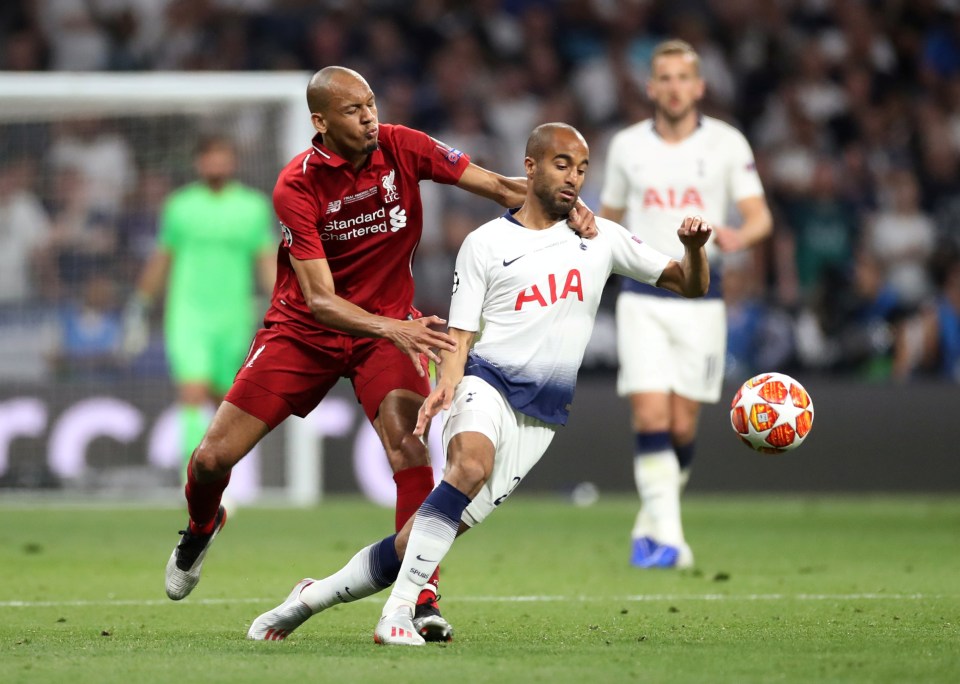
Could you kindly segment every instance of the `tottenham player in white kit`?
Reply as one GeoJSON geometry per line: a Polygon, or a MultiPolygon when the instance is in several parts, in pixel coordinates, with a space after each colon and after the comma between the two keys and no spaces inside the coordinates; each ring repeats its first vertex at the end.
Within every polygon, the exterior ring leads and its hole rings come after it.
{"type": "Polygon", "coordinates": [[[373,635],[377,644],[420,645],[425,642],[412,625],[413,609],[420,590],[450,548],[456,536],[482,521],[512,493],[546,450],[559,426],[566,422],[582,357],[591,333],[603,287],[611,273],[619,273],[688,297],[700,296],[708,289],[709,273],[704,245],[712,230],[699,218],[685,218],[675,230],[685,250],[679,262],[651,248],[619,225],[598,218],[599,236],[587,242],[570,231],[564,219],[576,201],[588,166],[588,148],[580,133],[566,124],[546,124],[534,130],[526,147],[527,196],[522,207],[476,229],[465,239],[457,258],[448,332],[457,342],[456,352],[441,351],[439,383],[422,405],[414,435],[423,436],[431,419],[443,409],[451,409],[442,434],[448,457],[443,479],[400,532],[362,550],[341,570],[323,580],[303,579],[281,605],[254,620],[247,637],[260,640],[281,640],[312,615],[336,604],[355,601],[396,583],[373,635]]]}
{"type": "Polygon", "coordinates": [[[699,114],[697,104],[705,92],[696,51],[685,41],[671,40],[660,44],[653,53],[647,92],[654,105],[654,117],[619,131],[610,142],[599,215],[620,223],[625,218],[629,230],[657,250],[676,257],[684,249],[676,233],[676,224],[684,215],[697,214],[716,227],[705,248],[711,263],[711,285],[706,297],[691,302],[625,277],[617,303],[619,372],[617,393],[630,399],[635,441],[634,473],[642,505],[632,532],[631,563],[638,567],[690,567],[694,558],[685,540],[681,523],[680,494],[689,476],[701,402],[716,403],[721,394],[726,343],[726,314],[721,294],[718,269],[720,253],[746,249],[768,237],[773,224],[749,144],[741,133],[724,122],[699,114]],[[738,229],[724,226],[733,203],[742,220],[738,229]]]}

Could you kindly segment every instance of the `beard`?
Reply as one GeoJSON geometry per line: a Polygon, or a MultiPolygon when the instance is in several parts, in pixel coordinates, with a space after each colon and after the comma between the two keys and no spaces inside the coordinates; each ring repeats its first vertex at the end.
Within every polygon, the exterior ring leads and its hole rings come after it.
{"type": "Polygon", "coordinates": [[[576,204],[576,197],[569,199],[560,197],[558,193],[561,188],[557,187],[551,187],[544,182],[540,181],[535,181],[534,186],[534,193],[547,213],[551,216],[559,218],[566,217],[576,204]]]}
{"type": "Polygon", "coordinates": [[[669,124],[675,124],[681,121],[691,113],[695,105],[689,104],[678,109],[672,110],[665,107],[660,107],[658,112],[669,124]]]}

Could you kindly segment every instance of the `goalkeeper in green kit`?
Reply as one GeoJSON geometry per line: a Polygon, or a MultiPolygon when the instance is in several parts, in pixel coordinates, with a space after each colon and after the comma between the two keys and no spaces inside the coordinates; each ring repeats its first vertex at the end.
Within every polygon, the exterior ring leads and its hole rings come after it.
{"type": "Polygon", "coordinates": [[[125,313],[124,349],[131,357],[143,352],[149,340],[148,312],[167,284],[164,326],[166,353],[180,403],[181,449],[184,466],[202,438],[214,410],[228,390],[247,353],[258,315],[255,295],[257,282],[264,293],[272,293],[276,272],[276,240],[272,231],[273,215],[269,198],[235,179],[237,160],[233,144],[224,137],[210,137],[199,142],[194,163],[199,179],[172,192],[163,205],[156,248],[143,269],[125,313]]]}

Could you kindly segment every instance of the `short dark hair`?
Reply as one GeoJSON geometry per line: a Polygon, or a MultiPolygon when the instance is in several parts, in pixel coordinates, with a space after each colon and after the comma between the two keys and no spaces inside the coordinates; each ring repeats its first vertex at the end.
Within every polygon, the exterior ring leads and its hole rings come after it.
{"type": "Polygon", "coordinates": [[[195,146],[195,156],[200,156],[214,150],[221,149],[236,153],[236,146],[233,140],[227,136],[222,134],[206,134],[199,137],[195,146]]]}

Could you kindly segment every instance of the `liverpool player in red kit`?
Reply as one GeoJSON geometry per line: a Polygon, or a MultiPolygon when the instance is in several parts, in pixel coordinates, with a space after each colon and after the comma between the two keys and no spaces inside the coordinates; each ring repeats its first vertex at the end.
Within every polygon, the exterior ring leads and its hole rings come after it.
{"type": "MultiPolygon", "coordinates": [[[[422,209],[418,183],[425,179],[455,185],[509,207],[521,205],[526,191],[525,179],[509,179],[471,164],[467,156],[413,129],[378,123],[374,94],[362,76],[343,67],[328,67],[313,75],[306,92],[316,136],[310,149],[295,157],[281,172],[274,193],[274,207],[283,231],[272,303],[231,388],[190,461],[185,491],[190,521],[166,566],[166,592],[174,601],[186,597],[199,581],[202,561],[227,518],[220,501],[233,466],[289,415],[307,416],[342,376],[350,379],[359,402],[381,439],[397,485],[396,530],[400,529],[433,489],[433,474],[425,443],[412,435],[420,406],[430,390],[426,358],[440,361],[434,350],[455,351],[454,338],[429,327],[446,323],[436,316],[422,316],[412,306],[414,291],[411,264],[422,230],[422,209]]],[[[436,576],[418,600],[415,626],[429,640],[450,640],[452,630],[436,608],[436,576]]],[[[580,232],[595,232],[592,212],[585,209],[571,217],[580,232]]]]}

